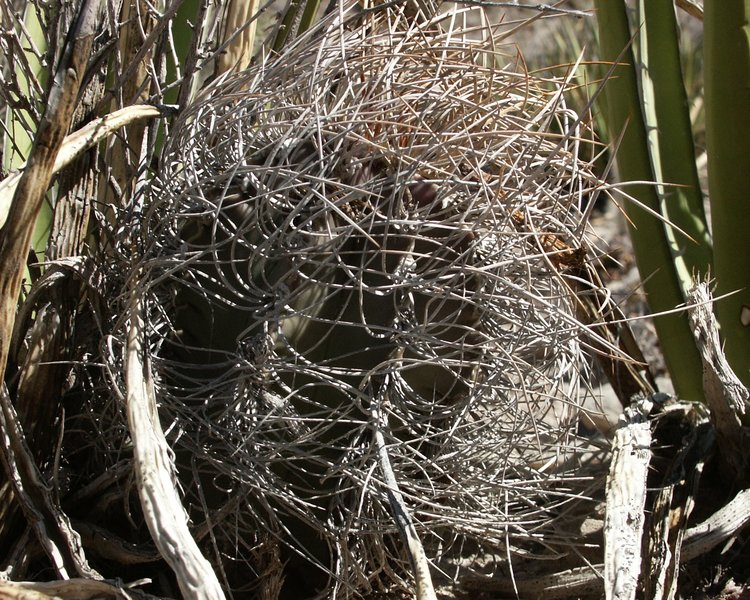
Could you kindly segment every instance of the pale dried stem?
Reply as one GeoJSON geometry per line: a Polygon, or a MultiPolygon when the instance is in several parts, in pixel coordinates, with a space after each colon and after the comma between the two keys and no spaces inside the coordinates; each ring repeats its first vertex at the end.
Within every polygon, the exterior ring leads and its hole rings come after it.
{"type": "Polygon", "coordinates": [[[711,419],[716,429],[722,467],[725,471],[724,475],[728,481],[748,482],[748,462],[750,458],[748,434],[742,423],[742,418],[747,412],[750,405],[750,393],[734,372],[726,359],[719,336],[719,328],[712,310],[712,299],[708,284],[701,282],[695,285],[689,296],[690,318],[703,365],[703,384],[706,403],[710,410],[711,419]]]}
{"type": "Polygon", "coordinates": [[[148,595],[126,587],[118,582],[96,581],[88,579],[70,579],[65,581],[47,582],[0,582],[0,596],[8,600],[90,600],[106,598],[107,599],[122,600],[154,598],[148,595]]]}
{"type": "Polygon", "coordinates": [[[75,575],[95,579],[102,579],[88,564],[79,537],[72,527],[69,520],[60,508],[49,483],[39,470],[24,437],[24,433],[20,425],[18,416],[11,402],[4,382],[0,391],[0,431],[2,431],[2,461],[6,476],[12,485],[16,500],[20,503],[29,525],[34,531],[41,547],[43,548],[60,577],[65,579],[75,575]]]}
{"type": "Polygon", "coordinates": [[[605,544],[604,553],[604,587],[606,600],[635,600],[641,568],[641,539],[644,532],[646,495],[647,490],[646,483],[651,454],[651,434],[649,416],[652,405],[651,398],[641,398],[626,409],[623,420],[612,441],[612,457],[607,485],[606,510],[604,529],[605,544]]]}
{"type": "Polygon", "coordinates": [[[208,561],[202,555],[188,529],[187,516],[173,479],[174,466],[170,450],[161,427],[154,391],[154,386],[144,344],[145,329],[142,291],[134,279],[132,283],[129,316],[129,325],[125,364],[126,404],[129,427],[133,445],[135,471],[142,510],[153,539],[162,556],[174,571],[183,597],[191,599],[219,600],[225,597],[216,575],[208,561]]]}

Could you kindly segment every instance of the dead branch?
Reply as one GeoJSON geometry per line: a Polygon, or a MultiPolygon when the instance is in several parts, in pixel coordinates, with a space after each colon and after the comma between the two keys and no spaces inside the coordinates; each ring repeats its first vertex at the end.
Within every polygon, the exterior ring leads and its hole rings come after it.
{"type": "Polygon", "coordinates": [[[174,467],[169,448],[160,424],[151,371],[145,355],[143,305],[142,292],[133,280],[130,304],[130,322],[126,352],[126,377],[128,421],[134,447],[136,475],[143,513],[155,544],[164,558],[174,571],[184,597],[199,600],[223,600],[224,594],[212,567],[202,555],[188,529],[187,516],[173,481],[174,467]]]}
{"type": "Polygon", "coordinates": [[[6,386],[3,382],[0,392],[0,431],[4,432],[0,438],[2,445],[2,462],[6,475],[13,486],[16,498],[23,510],[28,523],[34,530],[40,544],[47,554],[61,578],[67,578],[75,574],[84,577],[98,579],[102,579],[87,563],[79,537],[53,497],[51,489],[37,467],[33,456],[26,442],[15,410],[8,394],[6,386]]]}
{"type": "Polygon", "coordinates": [[[723,352],[719,335],[719,328],[712,311],[712,299],[707,283],[697,283],[689,296],[689,313],[703,365],[703,384],[706,403],[710,410],[710,416],[716,430],[721,463],[728,481],[747,483],[748,479],[748,461],[750,457],[750,447],[747,431],[743,428],[742,419],[748,409],[750,393],[733,371],[723,352]]]}
{"type": "Polygon", "coordinates": [[[607,485],[607,505],[604,529],[605,541],[604,585],[607,600],[633,600],[637,591],[641,562],[641,540],[644,526],[647,476],[651,454],[651,431],[648,417],[653,404],[651,398],[642,398],[626,408],[620,428],[616,431],[612,445],[612,458],[607,485]]]}

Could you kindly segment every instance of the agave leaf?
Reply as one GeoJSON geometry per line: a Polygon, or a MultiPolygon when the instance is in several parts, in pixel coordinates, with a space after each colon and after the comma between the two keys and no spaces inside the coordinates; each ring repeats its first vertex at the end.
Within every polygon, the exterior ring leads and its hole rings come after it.
{"type": "Polygon", "coordinates": [[[682,398],[699,399],[703,396],[700,359],[686,313],[671,312],[686,302],[681,281],[674,268],[672,249],[665,230],[664,216],[661,212],[660,198],[654,185],[647,183],[655,180],[649,147],[634,58],[631,48],[631,35],[624,3],[600,0],[596,5],[600,33],[599,38],[603,58],[614,65],[604,93],[607,128],[611,136],[620,135],[616,156],[620,177],[627,183],[627,200],[623,206],[627,219],[639,270],[652,312],[656,314],[654,322],[668,369],[677,392],[682,398]]]}
{"type": "Polygon", "coordinates": [[[714,275],[716,279],[716,295],[715,310],[721,329],[727,357],[734,370],[746,386],[750,383],[750,322],[745,316],[750,306],[750,255],[743,246],[747,228],[742,215],[748,214],[750,203],[745,175],[750,167],[750,90],[745,83],[750,77],[750,46],[747,35],[747,24],[750,19],[750,2],[744,0],[718,1],[705,2],[705,95],[709,190],[714,241],[714,275]]]}

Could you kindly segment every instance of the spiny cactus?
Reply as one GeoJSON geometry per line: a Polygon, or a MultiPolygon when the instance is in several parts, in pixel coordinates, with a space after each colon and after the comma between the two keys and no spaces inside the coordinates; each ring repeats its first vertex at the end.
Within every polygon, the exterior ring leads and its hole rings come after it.
{"type": "MultiPolygon", "coordinates": [[[[181,480],[195,525],[211,531],[215,554],[266,569],[252,546],[281,543],[291,579],[312,565],[323,575],[314,580],[320,595],[408,587],[405,563],[377,456],[375,432],[384,437],[394,473],[430,559],[445,562],[467,547],[500,553],[566,543],[548,524],[580,499],[591,480],[579,471],[590,442],[576,434],[583,395],[579,379],[589,363],[579,341],[586,328],[576,319],[576,301],[565,256],[584,260],[582,206],[598,182],[575,152],[583,125],[565,105],[559,81],[538,81],[513,66],[488,37],[474,40],[444,20],[410,23],[400,10],[384,8],[370,13],[330,17],[274,58],[213,85],[173,124],[156,176],[144,199],[139,266],[150,307],[151,341],[162,419],[167,422],[181,480]]],[[[228,586],[248,576],[223,564],[228,586]]]]}

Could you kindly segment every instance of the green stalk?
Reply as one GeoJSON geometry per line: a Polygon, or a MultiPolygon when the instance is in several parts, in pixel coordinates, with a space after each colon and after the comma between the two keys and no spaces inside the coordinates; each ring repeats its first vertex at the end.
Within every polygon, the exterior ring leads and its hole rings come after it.
{"type": "Polygon", "coordinates": [[[292,0],[284,16],[272,45],[273,51],[280,52],[285,45],[310,28],[314,21],[320,6],[320,0],[292,0]]]}
{"type": "MultiPolygon", "coordinates": [[[[3,137],[2,167],[4,172],[8,173],[23,166],[29,155],[36,132],[32,126],[32,120],[27,110],[8,107],[5,118],[5,127],[9,134],[3,137]]],[[[34,78],[38,87],[43,89],[47,86],[48,72],[31,50],[27,50],[23,55],[29,69],[16,69],[16,80],[21,94],[30,100],[37,95],[32,90],[33,83],[27,79],[27,74],[34,78]]],[[[32,247],[39,261],[43,260],[49,236],[53,212],[51,206],[45,201],[39,213],[32,237],[32,247]]],[[[27,2],[23,15],[23,25],[37,51],[43,54],[47,48],[46,32],[38,17],[37,11],[33,4],[27,2]]],[[[9,203],[0,202],[0,217],[4,220],[10,207],[9,203]]],[[[24,268],[24,280],[31,281],[31,275],[28,269],[24,268]]]]}
{"type": "Polygon", "coordinates": [[[696,163],[692,127],[680,60],[679,37],[675,10],[672,0],[638,0],[641,30],[638,61],[641,77],[642,103],[649,142],[649,149],[659,195],[662,213],[675,227],[666,227],[666,233],[671,245],[674,263],[686,298],[694,278],[704,279],[709,273],[713,258],[711,238],[705,216],[704,205],[696,163]]]}
{"type": "MultiPolygon", "coordinates": [[[[624,3],[610,0],[596,0],[602,59],[616,64],[605,89],[605,114],[608,124],[607,128],[614,140],[621,132],[621,140],[617,153],[617,163],[622,181],[646,182],[655,180],[649,155],[648,140],[645,128],[633,53],[630,49],[631,36],[624,3]]],[[[683,288],[674,268],[672,252],[663,222],[653,213],[660,214],[660,199],[655,186],[637,183],[627,186],[627,192],[636,201],[628,201],[624,207],[627,216],[636,259],[651,310],[655,313],[672,310],[684,304],[683,288]]],[[[701,363],[686,313],[656,315],[654,322],[669,372],[678,395],[689,400],[703,399],[701,363]]]]}
{"type": "Polygon", "coordinates": [[[746,220],[750,210],[750,194],[747,189],[750,169],[750,0],[706,0],[704,7],[705,71],[705,97],[709,185],[714,243],[714,274],[716,282],[716,296],[737,292],[716,302],[715,310],[725,344],[726,357],[745,386],[750,385],[750,329],[745,318],[750,310],[750,255],[746,243],[748,228],[746,220]]]}

